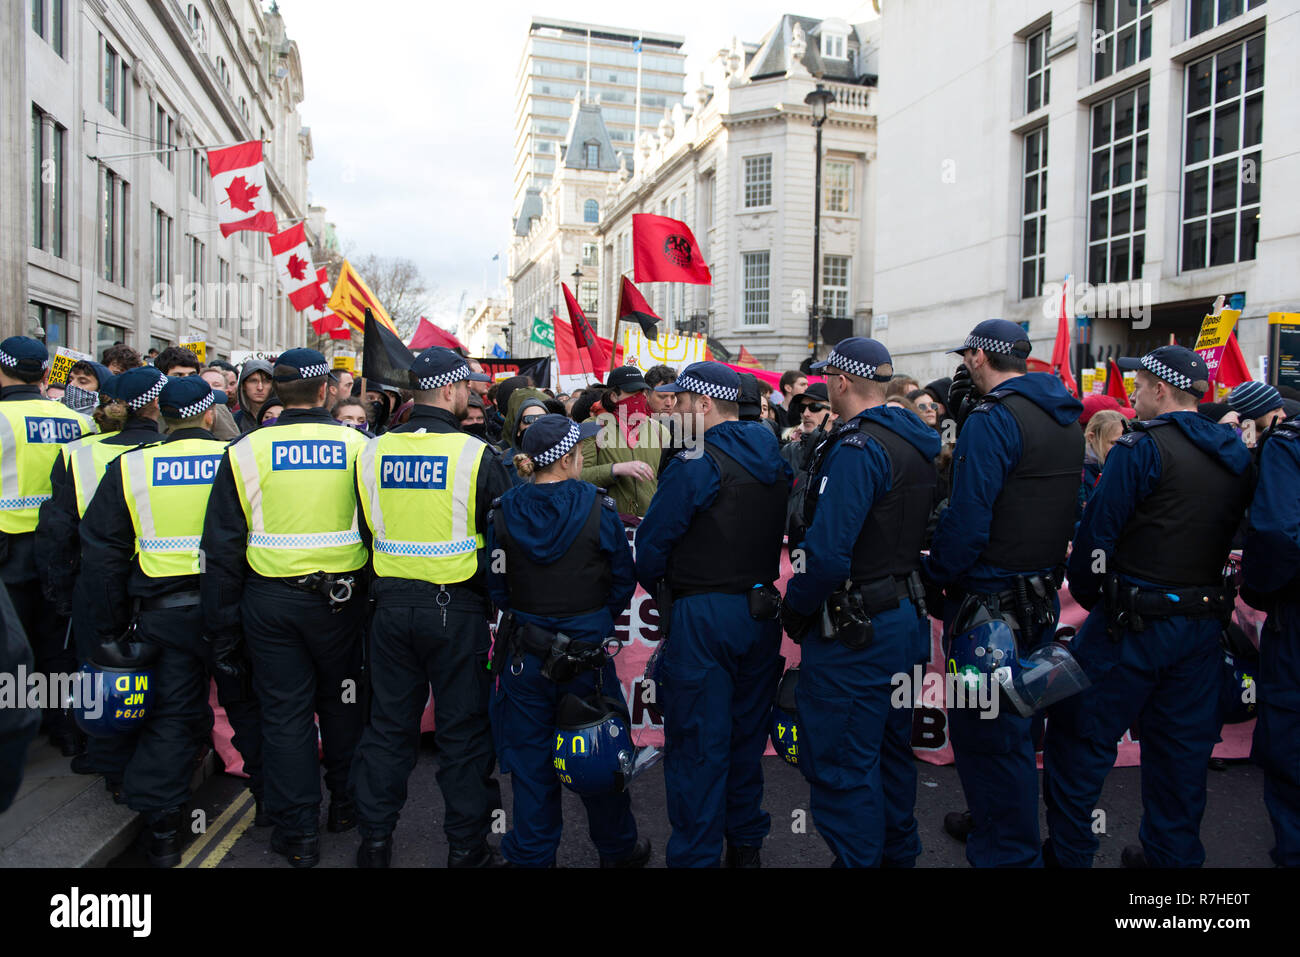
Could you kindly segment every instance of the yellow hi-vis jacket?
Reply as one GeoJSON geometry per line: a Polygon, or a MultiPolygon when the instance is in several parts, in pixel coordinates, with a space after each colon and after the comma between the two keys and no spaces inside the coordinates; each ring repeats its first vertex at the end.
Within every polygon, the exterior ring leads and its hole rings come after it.
{"type": "Polygon", "coordinates": [[[33,533],[37,527],[39,506],[52,495],[50,473],[63,444],[94,432],[98,429],[90,418],[48,399],[34,398],[0,402],[0,532],[7,534],[33,533]]]}
{"type": "Polygon", "coordinates": [[[136,536],[136,548],[141,571],[151,579],[197,574],[202,570],[199,553],[203,525],[209,496],[226,443],[216,439],[188,438],[143,447],[121,454],[115,465],[121,472],[123,494],[136,536]]]}

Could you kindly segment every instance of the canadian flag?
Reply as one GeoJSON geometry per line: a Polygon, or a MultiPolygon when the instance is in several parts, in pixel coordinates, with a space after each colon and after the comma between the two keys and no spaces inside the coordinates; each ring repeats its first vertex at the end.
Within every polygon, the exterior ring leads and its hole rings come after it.
{"type": "Polygon", "coordinates": [[[263,162],[263,144],[259,139],[227,147],[207,151],[209,167],[214,186],[220,229],[223,237],[242,230],[276,233],[277,225],[267,190],[263,162]]]}
{"type": "Polygon", "coordinates": [[[311,250],[307,240],[303,223],[299,223],[281,232],[270,235],[268,241],[281,286],[294,308],[301,311],[320,303],[321,291],[320,280],[317,273],[311,266],[311,250]]]}

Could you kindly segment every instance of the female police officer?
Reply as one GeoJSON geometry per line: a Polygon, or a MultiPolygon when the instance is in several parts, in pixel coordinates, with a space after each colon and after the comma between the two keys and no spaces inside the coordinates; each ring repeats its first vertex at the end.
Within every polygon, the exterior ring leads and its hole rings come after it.
{"type": "MultiPolygon", "coordinates": [[[[553,767],[557,705],[568,692],[584,699],[596,691],[625,705],[612,660],[598,652],[635,590],[633,561],[622,525],[611,501],[593,485],[579,479],[583,463],[580,441],[599,431],[595,422],[581,426],[562,415],[548,414],[537,419],[524,434],[515,463],[519,476],[533,481],[513,488],[499,499],[486,533],[491,562],[488,585],[492,601],[507,614],[498,633],[494,671],[499,679],[491,707],[501,769],[512,773],[514,822],[500,847],[504,857],[514,866],[553,867],[562,829],[560,782],[553,767]],[[553,653],[557,635],[571,639],[565,655],[553,653]]],[[[602,867],[641,867],[650,859],[650,841],[638,838],[627,792],[582,796],[602,867]]]]}

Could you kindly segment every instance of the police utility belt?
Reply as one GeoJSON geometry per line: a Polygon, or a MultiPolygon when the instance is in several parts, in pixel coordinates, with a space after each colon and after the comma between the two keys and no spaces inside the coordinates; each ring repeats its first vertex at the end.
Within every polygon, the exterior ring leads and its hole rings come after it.
{"type": "Polygon", "coordinates": [[[860,583],[847,583],[845,587],[831,593],[823,606],[822,637],[824,641],[838,640],[850,650],[861,650],[871,645],[874,639],[874,627],[872,616],[898,608],[904,599],[912,600],[920,620],[927,618],[924,588],[918,571],[914,571],[905,576],[891,576],[860,583]]]}
{"type": "Polygon", "coordinates": [[[332,613],[338,613],[352,597],[357,584],[356,573],[328,573],[321,571],[300,577],[279,578],[274,580],[293,588],[322,596],[328,599],[332,613]]]}
{"type": "Polygon", "coordinates": [[[1164,619],[1177,617],[1218,619],[1227,623],[1235,607],[1235,588],[1227,581],[1218,586],[1201,586],[1157,589],[1143,588],[1123,582],[1117,574],[1108,576],[1103,587],[1105,606],[1114,638],[1123,630],[1142,632],[1145,628],[1147,619],[1164,619]]]}
{"type": "Polygon", "coordinates": [[[615,640],[601,644],[576,641],[562,632],[551,632],[531,622],[521,621],[508,611],[503,616],[498,633],[498,644],[509,652],[512,674],[519,675],[522,670],[522,657],[525,653],[534,655],[541,660],[541,674],[558,685],[570,682],[586,672],[599,670],[617,654],[606,650],[611,643],[617,648],[622,646],[615,640]]]}
{"type": "MultiPolygon", "coordinates": [[[[750,617],[757,621],[775,620],[780,617],[783,596],[773,583],[755,583],[745,593],[750,617]]],[[[660,641],[666,639],[670,636],[673,603],[678,598],[699,594],[719,593],[724,594],[729,592],[714,592],[704,589],[683,593],[675,592],[665,579],[660,579],[657,583],[655,591],[655,605],[659,614],[660,641]]]]}
{"type": "MultiPolygon", "coordinates": [[[[1064,567],[1059,567],[1049,575],[1034,574],[1014,576],[1011,580],[1012,588],[994,593],[964,592],[959,599],[958,619],[962,618],[962,611],[967,599],[983,605],[993,617],[1012,616],[1026,639],[1036,634],[1042,629],[1057,622],[1055,598],[1064,580],[1064,567]]],[[[955,597],[957,589],[948,591],[949,597],[955,597]]]]}

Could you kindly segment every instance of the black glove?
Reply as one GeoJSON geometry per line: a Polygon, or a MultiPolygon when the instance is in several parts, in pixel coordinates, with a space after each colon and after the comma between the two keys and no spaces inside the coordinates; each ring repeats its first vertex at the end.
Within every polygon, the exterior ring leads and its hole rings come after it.
{"type": "Polygon", "coordinates": [[[243,667],[239,652],[241,637],[239,632],[209,638],[213,669],[228,677],[236,678],[241,675],[243,667]]]}
{"type": "Polygon", "coordinates": [[[814,628],[817,622],[818,614],[804,615],[795,611],[788,603],[782,602],[780,616],[783,629],[795,644],[801,644],[804,639],[814,628]]]}
{"type": "Polygon", "coordinates": [[[947,405],[948,413],[955,419],[959,431],[969,414],[979,402],[981,397],[975,388],[968,369],[963,364],[958,367],[954,374],[950,385],[947,405]]]}

